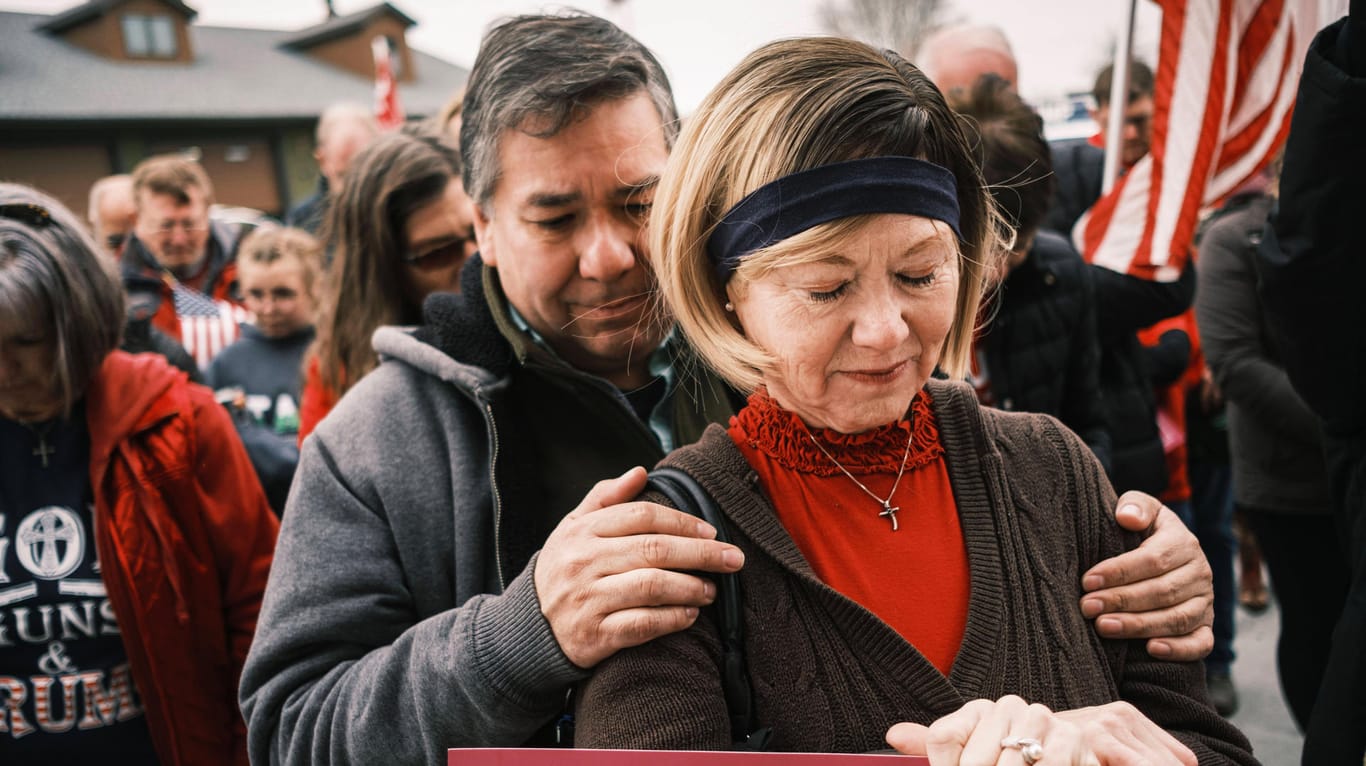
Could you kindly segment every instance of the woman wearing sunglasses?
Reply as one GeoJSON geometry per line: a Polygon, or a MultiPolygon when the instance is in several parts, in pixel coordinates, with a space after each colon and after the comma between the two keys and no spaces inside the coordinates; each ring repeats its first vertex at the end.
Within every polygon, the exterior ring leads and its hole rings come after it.
{"type": "Polygon", "coordinates": [[[317,340],[305,363],[305,384],[301,403],[299,440],[305,438],[345,392],[379,363],[371,345],[371,335],[381,325],[408,325],[420,323],[422,302],[433,292],[459,292],[459,270],[475,250],[471,205],[461,183],[461,163],[458,153],[433,134],[400,132],[379,137],[355,158],[328,215],[323,235],[332,248],[333,262],[321,294],[317,340]]]}

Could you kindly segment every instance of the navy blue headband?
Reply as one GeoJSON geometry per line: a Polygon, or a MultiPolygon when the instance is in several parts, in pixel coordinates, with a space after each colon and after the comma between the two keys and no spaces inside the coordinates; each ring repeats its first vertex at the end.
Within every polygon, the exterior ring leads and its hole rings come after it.
{"type": "Polygon", "coordinates": [[[728,211],[707,240],[707,252],[720,282],[727,282],[743,257],[823,223],[862,214],[893,213],[917,215],[945,222],[960,236],[956,178],[948,169],[933,163],[904,156],[886,156],[839,162],[784,176],[755,190],[728,211]]]}

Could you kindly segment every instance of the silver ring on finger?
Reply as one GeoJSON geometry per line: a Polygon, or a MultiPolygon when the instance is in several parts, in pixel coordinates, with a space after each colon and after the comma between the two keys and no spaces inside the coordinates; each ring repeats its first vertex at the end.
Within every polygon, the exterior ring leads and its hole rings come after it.
{"type": "Polygon", "coordinates": [[[1002,739],[1000,744],[1001,748],[1018,749],[1024,762],[1027,766],[1031,766],[1043,758],[1044,752],[1042,743],[1037,739],[1025,737],[1012,736],[1002,739]]]}

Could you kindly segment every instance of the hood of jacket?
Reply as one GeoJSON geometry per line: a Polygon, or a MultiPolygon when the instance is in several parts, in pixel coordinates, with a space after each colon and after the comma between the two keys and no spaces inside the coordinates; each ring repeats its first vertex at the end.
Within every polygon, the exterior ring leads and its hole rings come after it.
{"type": "Polygon", "coordinates": [[[512,327],[504,298],[493,274],[476,253],[461,271],[461,293],[436,293],[427,299],[423,308],[423,324],[412,328],[380,327],[373,335],[373,345],[381,360],[392,359],[476,393],[481,389],[507,379],[517,362],[534,343],[512,327]]]}
{"type": "Polygon", "coordinates": [[[118,442],[176,413],[184,403],[164,396],[177,380],[187,378],[184,372],[172,366],[158,354],[130,354],[115,350],[106,357],[86,393],[87,419],[89,423],[91,443],[91,465],[103,465],[118,442]]]}

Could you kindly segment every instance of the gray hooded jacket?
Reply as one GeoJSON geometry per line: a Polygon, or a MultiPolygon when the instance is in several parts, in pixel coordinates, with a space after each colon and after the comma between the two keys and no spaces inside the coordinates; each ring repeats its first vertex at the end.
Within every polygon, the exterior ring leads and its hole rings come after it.
{"type": "MultiPolygon", "coordinates": [[[[434,297],[426,306],[426,325],[413,332],[384,327],[373,338],[383,363],[354,387],[305,442],[284,519],[256,636],[242,676],[241,700],[253,763],[441,763],[448,747],[548,744],[547,728],[564,709],[568,688],[587,674],[565,658],[540,610],[534,587],[535,552],[563,515],[574,508],[596,481],[661,459],[663,450],[615,387],[561,363],[512,326],[497,280],[475,260],[464,272],[463,294],[434,297]]],[[[687,397],[676,395],[674,430],[681,443],[695,439],[709,420],[723,420],[734,404],[713,381],[698,379],[687,397]]]]}

